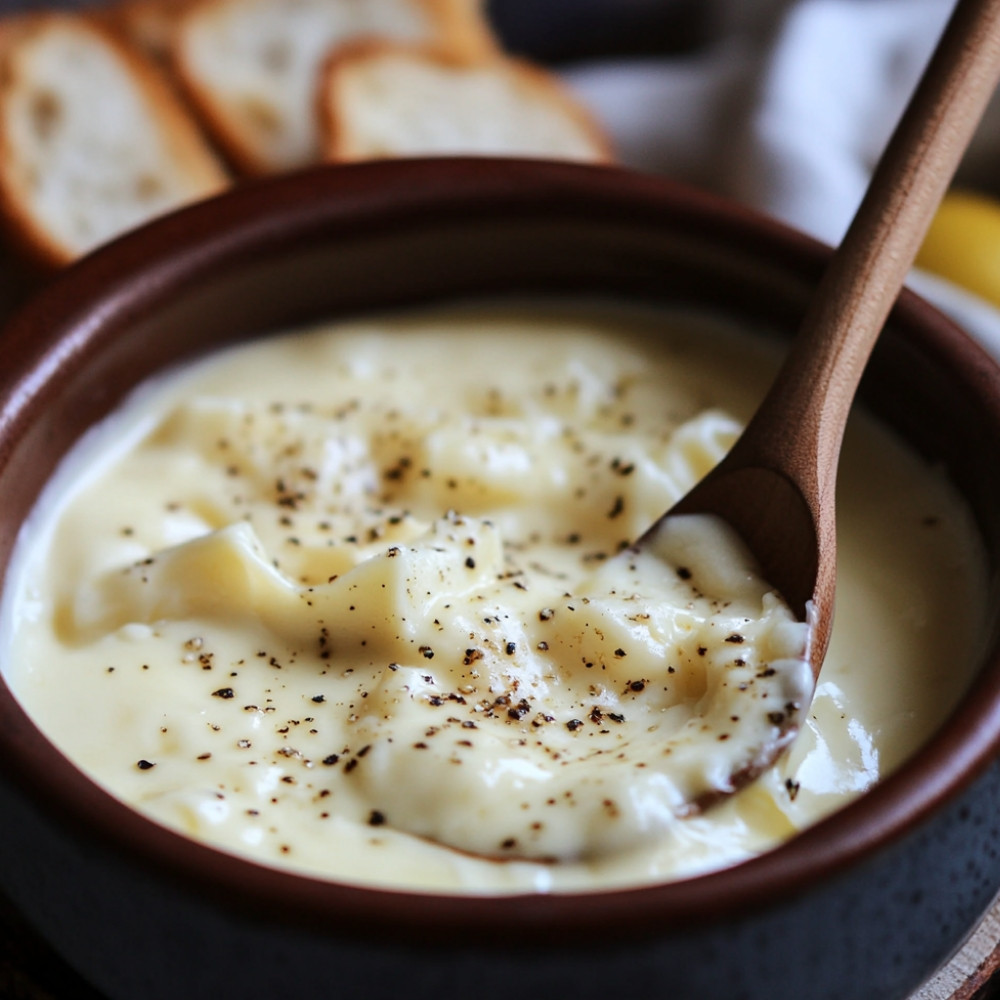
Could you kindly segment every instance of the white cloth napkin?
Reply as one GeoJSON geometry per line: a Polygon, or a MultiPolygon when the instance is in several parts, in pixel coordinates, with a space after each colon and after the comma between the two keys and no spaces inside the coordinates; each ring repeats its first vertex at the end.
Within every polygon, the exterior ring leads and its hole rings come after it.
{"type": "MultiPolygon", "coordinates": [[[[871,172],[947,20],[954,0],[754,0],[714,0],[715,39],[697,54],[673,59],[593,63],[568,70],[567,81],[605,124],[624,163],[701,186],[747,204],[831,244],[839,242],[863,194],[871,172]]],[[[994,310],[942,282],[915,275],[911,283],[1000,352],[1000,318],[994,310]]],[[[958,179],[1000,193],[1000,101],[994,100],[964,162],[958,179]]]]}
{"type": "Polygon", "coordinates": [[[704,50],[687,58],[594,64],[569,71],[568,81],[604,122],[625,163],[700,184],[766,211],[830,243],[838,242],[863,192],[870,173],[938,37],[952,5],[952,0],[801,0],[778,7],[732,0],[721,4],[716,39],[704,50]],[[725,17],[726,9],[742,6],[743,17],[725,17]]]}

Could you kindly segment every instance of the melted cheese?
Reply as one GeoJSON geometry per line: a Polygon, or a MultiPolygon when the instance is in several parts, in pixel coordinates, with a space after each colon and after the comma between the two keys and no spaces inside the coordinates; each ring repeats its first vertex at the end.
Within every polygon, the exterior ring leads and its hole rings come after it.
{"type": "Polygon", "coordinates": [[[98,782],[160,822],[234,852],[335,878],[450,891],[546,890],[663,880],[729,864],[772,846],[865,790],[917,748],[955,702],[973,668],[982,569],[967,514],[947,486],[874,424],[856,420],[849,433],[842,480],[838,620],[815,700],[802,656],[806,634],[719,524],[685,520],[657,545],[636,555],[627,545],[724,454],[767,384],[775,363],[766,346],[702,320],[589,311],[486,312],[389,319],[298,333],[230,351],[147,389],[77,448],[26,528],[3,607],[8,682],[44,731],[98,782]],[[756,784],[702,814],[689,815],[691,800],[720,789],[791,721],[803,731],[789,753],[756,784]]]}

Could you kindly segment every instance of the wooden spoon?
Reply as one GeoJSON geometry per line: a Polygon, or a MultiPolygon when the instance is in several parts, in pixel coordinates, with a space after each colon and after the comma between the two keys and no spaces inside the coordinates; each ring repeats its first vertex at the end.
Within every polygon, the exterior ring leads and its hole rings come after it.
{"type": "MultiPolygon", "coordinates": [[[[848,413],[867,360],[936,210],[1000,76],[1000,0],[959,0],[932,58],[881,159],[850,228],[831,259],[786,360],[766,398],[726,458],[645,533],[636,547],[652,544],[666,521],[678,514],[714,514],[730,524],[747,545],[767,581],[780,592],[798,618],[811,624],[806,654],[815,678],[821,669],[832,626],[836,569],[835,484],[840,449],[848,413]]],[[[771,764],[791,737],[785,730],[772,749],[762,748],[752,764],[734,778],[734,785],[744,784],[771,764]]]]}

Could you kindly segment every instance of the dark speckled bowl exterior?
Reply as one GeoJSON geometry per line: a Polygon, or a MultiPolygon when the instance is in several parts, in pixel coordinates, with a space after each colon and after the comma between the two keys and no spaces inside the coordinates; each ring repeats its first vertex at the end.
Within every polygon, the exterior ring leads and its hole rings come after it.
{"type": "MultiPolygon", "coordinates": [[[[975,686],[943,728],[907,766],[854,804],[770,853],[724,872],[667,885],[598,894],[464,898],[361,889],[266,869],[199,845],[150,823],[94,786],[55,750],[0,685],[0,874],[5,889],[72,964],[109,995],[120,1000],[235,997],[414,998],[538,996],[753,1000],[904,997],[950,955],[991,901],[1000,882],[1000,630],[992,616],[975,686]]],[[[5,566],[20,524],[58,459],[84,429],[112,409],[135,382],[171,363],[228,342],[314,318],[480,297],[583,294],[704,307],[791,331],[829,251],[743,210],[652,178],[609,169],[533,163],[454,160],[328,168],[249,186],[156,223],[80,262],[31,302],[0,337],[0,566],[5,566]]],[[[993,362],[946,320],[913,295],[903,294],[862,386],[866,401],[933,461],[943,464],[975,510],[990,562],[990,607],[1000,607],[1000,377],[993,362]]]]}

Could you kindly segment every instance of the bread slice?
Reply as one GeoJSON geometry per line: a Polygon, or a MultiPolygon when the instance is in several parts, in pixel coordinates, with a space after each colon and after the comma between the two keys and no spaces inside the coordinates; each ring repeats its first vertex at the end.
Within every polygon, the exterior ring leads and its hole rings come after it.
{"type": "Polygon", "coordinates": [[[66,12],[19,16],[0,23],[0,212],[18,242],[43,263],[59,266],[120,233],[178,205],[215,192],[229,181],[224,171],[152,62],[102,25],[66,12]]]}
{"type": "Polygon", "coordinates": [[[176,36],[175,68],[194,106],[199,108],[206,126],[240,169],[257,175],[315,163],[321,156],[315,97],[321,66],[331,50],[352,39],[375,37],[432,43],[469,56],[494,50],[495,44],[477,0],[200,0],[181,15],[176,36]]]}
{"type": "Polygon", "coordinates": [[[602,162],[613,158],[610,143],[595,120],[554,75],[525,62],[499,56],[471,61],[429,48],[373,41],[356,44],[336,51],[327,62],[319,96],[320,115],[325,157],[338,161],[402,156],[467,154],[517,155],[602,162]]]}

